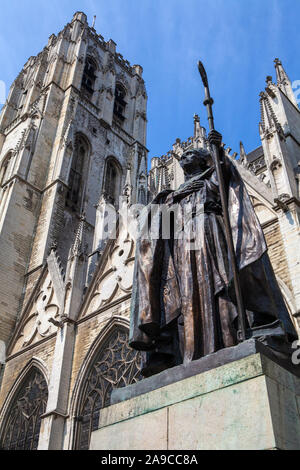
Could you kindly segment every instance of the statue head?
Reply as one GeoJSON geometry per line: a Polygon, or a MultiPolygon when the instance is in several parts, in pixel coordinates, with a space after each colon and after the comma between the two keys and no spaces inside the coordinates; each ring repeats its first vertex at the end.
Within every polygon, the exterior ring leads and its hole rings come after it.
{"type": "Polygon", "coordinates": [[[212,162],[211,155],[209,151],[203,148],[199,149],[192,148],[184,152],[181,158],[180,163],[186,177],[190,177],[203,172],[211,166],[212,162]]]}

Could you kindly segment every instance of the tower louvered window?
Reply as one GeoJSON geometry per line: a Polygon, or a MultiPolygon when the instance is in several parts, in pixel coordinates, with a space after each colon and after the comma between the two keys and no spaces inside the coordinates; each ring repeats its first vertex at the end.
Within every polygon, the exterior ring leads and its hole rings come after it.
{"type": "Polygon", "coordinates": [[[106,166],[106,169],[104,185],[104,192],[107,199],[110,203],[114,205],[117,201],[118,196],[119,194],[120,178],[119,174],[119,170],[116,163],[112,159],[108,159],[106,166]]]}
{"type": "Polygon", "coordinates": [[[13,399],[8,411],[7,416],[4,420],[0,443],[0,449],[7,450],[37,450],[41,424],[41,416],[45,413],[48,396],[48,390],[46,381],[41,372],[36,368],[32,368],[24,380],[16,395],[13,399]]]}
{"type": "Polygon", "coordinates": [[[87,58],[85,65],[82,81],[82,88],[90,94],[93,94],[96,77],[96,65],[92,59],[91,58],[87,58]]]}
{"type": "Polygon", "coordinates": [[[74,149],[68,184],[69,188],[67,192],[66,201],[66,206],[70,208],[75,211],[79,209],[81,196],[82,184],[83,173],[84,163],[87,157],[88,153],[88,147],[85,141],[81,136],[77,136],[74,149]]]}
{"type": "Polygon", "coordinates": [[[126,92],[124,88],[119,84],[117,84],[115,89],[115,93],[114,114],[114,118],[118,120],[119,120],[121,124],[125,119],[125,111],[126,105],[127,103],[125,102],[126,92]]]}
{"type": "Polygon", "coordinates": [[[110,399],[113,388],[120,388],[136,382],[142,378],[140,373],[141,365],[141,358],[140,354],[128,347],[128,334],[124,327],[117,327],[100,348],[94,360],[84,381],[84,387],[81,396],[79,411],[77,421],[77,440],[76,445],[77,449],[84,450],[89,448],[91,433],[98,428],[99,418],[102,409],[110,405],[110,399]]]}
{"type": "Polygon", "coordinates": [[[139,190],[139,193],[138,202],[143,205],[146,205],[147,202],[146,197],[146,193],[144,188],[142,186],[139,190]]]}

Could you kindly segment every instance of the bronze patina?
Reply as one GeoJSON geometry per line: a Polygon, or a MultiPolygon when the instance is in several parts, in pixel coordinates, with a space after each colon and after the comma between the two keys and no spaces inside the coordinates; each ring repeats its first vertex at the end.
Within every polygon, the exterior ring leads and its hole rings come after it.
{"type": "Polygon", "coordinates": [[[211,106],[213,102],[208,92],[205,103],[209,108],[210,125],[211,131],[209,135],[210,149],[190,149],[183,154],[180,163],[185,175],[185,182],[177,191],[167,190],[161,192],[147,208],[140,222],[141,228],[137,242],[133,292],[132,299],[130,344],[132,348],[145,352],[142,374],[146,377],[182,363],[187,363],[225,348],[231,347],[250,337],[276,338],[272,346],[295,338],[296,334],[277,283],[267,252],[267,247],[263,232],[242,179],[234,163],[225,155],[221,144],[222,136],[214,130],[211,106]],[[160,208],[169,213],[170,228],[165,230],[165,219],[160,208]]]}

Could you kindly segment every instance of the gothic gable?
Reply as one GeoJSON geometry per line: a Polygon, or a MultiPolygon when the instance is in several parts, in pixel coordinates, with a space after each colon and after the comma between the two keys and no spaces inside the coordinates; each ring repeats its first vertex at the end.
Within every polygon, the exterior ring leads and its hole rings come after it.
{"type": "MultiPolygon", "coordinates": [[[[38,281],[24,310],[20,320],[19,325],[16,330],[9,348],[9,354],[14,354],[54,334],[57,330],[57,322],[62,314],[63,304],[63,298],[62,293],[59,288],[59,284],[53,268],[47,265],[44,269],[38,281]]],[[[50,264],[50,259],[48,259],[50,264]]]]}
{"type": "Polygon", "coordinates": [[[133,280],[134,260],[134,242],[126,229],[121,227],[115,241],[109,241],[104,252],[90,289],[83,306],[81,316],[85,316],[98,311],[127,296],[131,293],[133,280]]]}

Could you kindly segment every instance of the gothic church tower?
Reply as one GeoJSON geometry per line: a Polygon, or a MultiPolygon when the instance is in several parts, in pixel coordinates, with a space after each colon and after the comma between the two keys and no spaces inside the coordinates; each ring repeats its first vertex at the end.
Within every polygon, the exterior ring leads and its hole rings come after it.
{"type": "Polygon", "coordinates": [[[79,250],[78,245],[80,238],[80,255],[76,273],[77,300],[81,299],[92,275],[99,255],[103,226],[102,219],[107,207],[118,207],[119,197],[123,195],[132,203],[147,200],[146,170],[147,166],[146,131],[146,110],[147,96],[142,75],[142,67],[138,65],[131,66],[116,50],[116,44],[111,40],[107,42],[88,25],[86,14],[77,11],[70,23],[56,36],[51,34],[47,46],[36,56],[29,59],[12,86],[6,103],[2,110],[0,119],[0,264],[2,268],[0,275],[0,362],[5,362],[5,350],[23,306],[28,301],[42,271],[51,248],[55,248],[55,264],[59,279],[72,273],[71,261],[79,250]]]}

